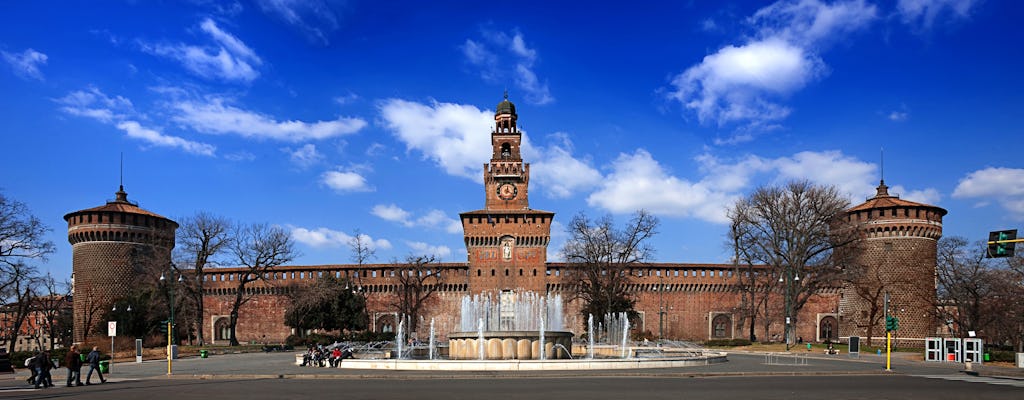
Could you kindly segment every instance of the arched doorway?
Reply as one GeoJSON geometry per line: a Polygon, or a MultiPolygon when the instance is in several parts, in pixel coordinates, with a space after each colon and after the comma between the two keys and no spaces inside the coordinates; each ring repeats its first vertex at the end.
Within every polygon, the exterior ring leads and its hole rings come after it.
{"type": "Polygon", "coordinates": [[[838,320],[833,316],[825,316],[819,320],[819,341],[838,341],[838,320]]]}
{"type": "Polygon", "coordinates": [[[717,314],[712,321],[712,339],[727,339],[732,337],[732,325],[731,316],[727,314],[717,314]]]}
{"type": "Polygon", "coordinates": [[[228,317],[222,317],[215,320],[214,325],[214,341],[230,341],[230,322],[228,317]]]}
{"type": "Polygon", "coordinates": [[[388,333],[395,332],[396,328],[396,321],[394,315],[390,314],[384,314],[377,317],[375,327],[376,325],[377,332],[388,333]]]}

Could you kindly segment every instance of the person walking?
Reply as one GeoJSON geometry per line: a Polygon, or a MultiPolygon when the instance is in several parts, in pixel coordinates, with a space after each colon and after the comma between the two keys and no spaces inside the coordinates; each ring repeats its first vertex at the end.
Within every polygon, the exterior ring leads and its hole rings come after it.
{"type": "Polygon", "coordinates": [[[78,386],[84,386],[80,379],[82,363],[79,351],[77,345],[72,345],[70,349],[66,354],[64,363],[68,371],[66,383],[67,387],[78,386]]]}
{"type": "Polygon", "coordinates": [[[100,354],[98,350],[98,346],[93,346],[92,350],[87,356],[86,360],[89,364],[89,370],[87,374],[86,385],[93,385],[90,381],[92,374],[95,370],[102,384],[106,382],[99,368],[100,354]]]}
{"type": "Polygon", "coordinates": [[[36,355],[34,355],[26,359],[23,365],[30,371],[31,375],[27,380],[28,384],[34,385],[37,377],[38,373],[35,367],[35,363],[36,355]]]}
{"type": "Polygon", "coordinates": [[[34,387],[38,390],[41,386],[47,388],[53,386],[52,380],[50,372],[54,366],[53,362],[50,358],[50,353],[44,350],[37,354],[33,363],[37,373],[37,375],[34,387]]]}

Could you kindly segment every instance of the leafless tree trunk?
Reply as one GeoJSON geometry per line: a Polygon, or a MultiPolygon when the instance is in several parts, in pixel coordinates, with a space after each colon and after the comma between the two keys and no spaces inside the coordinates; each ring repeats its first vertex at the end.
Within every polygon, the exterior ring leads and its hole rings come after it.
{"type": "Polygon", "coordinates": [[[205,268],[210,264],[217,264],[216,257],[227,251],[232,241],[233,224],[230,220],[204,212],[200,212],[193,216],[183,219],[177,232],[177,240],[180,257],[192,266],[194,279],[190,279],[186,289],[195,306],[194,326],[199,346],[205,344],[203,324],[204,306],[204,280],[205,268]]]}
{"type": "MultiPolygon", "coordinates": [[[[853,252],[836,251],[858,241],[857,227],[841,218],[850,203],[833,186],[818,186],[806,181],[794,181],[781,186],[764,186],[757,189],[748,197],[739,200],[728,212],[733,224],[736,244],[750,264],[762,264],[773,277],[789,279],[788,289],[793,320],[791,326],[797,324],[796,315],[808,300],[822,289],[838,286],[844,266],[850,262],[853,252]]],[[[786,290],[786,285],[772,285],[786,290]]]]}
{"type": "Polygon", "coordinates": [[[297,255],[294,249],[294,243],[289,234],[281,228],[264,224],[255,224],[246,226],[236,226],[234,237],[230,247],[239,264],[247,268],[246,272],[240,273],[236,280],[235,299],[232,304],[229,321],[230,339],[230,345],[236,347],[239,343],[236,336],[236,329],[240,307],[253,297],[246,290],[246,286],[252,282],[263,279],[264,274],[276,267],[293,260],[297,255]]]}
{"type": "Polygon", "coordinates": [[[563,275],[563,282],[573,290],[573,298],[584,302],[581,312],[584,322],[589,314],[601,318],[609,314],[627,312],[631,319],[637,317],[634,308],[635,300],[627,288],[632,279],[629,269],[641,266],[653,258],[655,250],[648,242],[657,232],[659,222],[656,217],[644,210],[638,210],[622,230],[615,228],[611,215],[592,222],[583,212],[574,216],[567,228],[569,238],[561,251],[569,267],[563,275]]]}
{"type": "Polygon", "coordinates": [[[445,281],[440,268],[432,266],[437,262],[436,256],[416,255],[409,255],[404,262],[393,261],[394,267],[397,271],[398,288],[397,299],[393,305],[400,314],[409,318],[409,332],[417,332],[418,318],[421,312],[433,295],[445,281]]]}

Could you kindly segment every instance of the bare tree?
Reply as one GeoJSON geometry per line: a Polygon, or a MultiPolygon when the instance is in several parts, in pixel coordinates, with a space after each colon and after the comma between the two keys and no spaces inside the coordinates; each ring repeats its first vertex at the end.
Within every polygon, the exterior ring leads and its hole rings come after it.
{"type": "Polygon", "coordinates": [[[246,287],[249,283],[263,279],[266,273],[276,267],[293,260],[297,255],[294,249],[294,242],[288,233],[282,228],[265,224],[255,224],[244,226],[236,226],[230,248],[238,263],[248,269],[236,278],[235,299],[232,304],[229,321],[230,339],[230,345],[235,346],[239,344],[236,335],[236,329],[240,307],[251,299],[252,295],[246,292],[246,287]]]}
{"type": "Polygon", "coordinates": [[[436,256],[418,255],[409,255],[404,262],[393,261],[396,272],[397,284],[397,297],[392,306],[401,314],[409,318],[409,332],[416,332],[419,314],[434,294],[444,284],[441,269],[434,266],[437,261],[436,256]]]}
{"type": "Polygon", "coordinates": [[[23,284],[26,279],[36,277],[36,269],[27,265],[29,261],[44,260],[56,249],[52,242],[45,239],[45,234],[50,230],[39,219],[35,217],[23,203],[6,197],[3,193],[0,193],[0,294],[16,297],[21,291],[8,289],[23,284]]]}
{"type": "Polygon", "coordinates": [[[0,292],[13,283],[12,279],[25,277],[14,274],[10,271],[16,264],[33,260],[46,260],[46,256],[54,251],[53,242],[48,240],[43,236],[50,230],[37,218],[29,210],[24,204],[10,199],[0,192],[0,292]]]}
{"type": "Polygon", "coordinates": [[[33,299],[36,295],[36,288],[38,284],[38,279],[36,268],[26,264],[21,259],[6,265],[8,276],[15,277],[9,284],[3,287],[2,292],[7,303],[7,312],[11,317],[11,330],[12,334],[7,345],[7,349],[14,349],[17,342],[18,335],[22,332],[22,328],[27,318],[34,308],[33,299]]]}
{"type": "Polygon", "coordinates": [[[365,263],[375,258],[376,256],[376,249],[373,247],[371,238],[367,235],[361,233],[360,229],[355,229],[348,243],[351,253],[350,260],[354,262],[361,267],[365,263]]]}
{"type": "Polygon", "coordinates": [[[861,266],[851,266],[846,269],[845,280],[853,293],[867,306],[867,318],[857,327],[866,329],[866,345],[871,347],[874,330],[884,319],[884,296],[887,291],[891,291],[893,286],[891,279],[886,279],[879,268],[869,268],[861,266]]]}
{"type": "Polygon", "coordinates": [[[308,329],[321,329],[327,331],[332,331],[336,330],[340,332],[362,330],[366,329],[368,322],[368,317],[366,311],[366,299],[354,291],[347,279],[337,278],[333,275],[326,275],[317,279],[312,285],[300,287],[296,286],[289,293],[291,306],[285,313],[285,324],[300,331],[304,331],[308,329]]]}
{"type": "Polygon", "coordinates": [[[204,212],[183,219],[177,232],[177,240],[180,258],[191,267],[193,277],[186,286],[186,290],[194,305],[194,326],[199,346],[205,344],[203,325],[204,306],[203,302],[204,292],[204,280],[205,268],[210,264],[216,264],[218,256],[227,251],[233,239],[231,235],[233,224],[230,220],[204,212]]]}
{"type": "Polygon", "coordinates": [[[48,273],[39,279],[40,295],[34,298],[35,307],[35,311],[43,317],[40,321],[42,329],[46,331],[47,336],[51,338],[50,343],[50,350],[52,350],[57,342],[63,342],[63,335],[66,331],[65,327],[58,325],[61,320],[59,317],[61,313],[69,309],[70,305],[68,301],[69,294],[67,288],[63,286],[48,273]]]}
{"type": "Polygon", "coordinates": [[[627,290],[627,285],[632,279],[629,269],[644,264],[653,257],[654,250],[647,241],[657,233],[658,219],[646,211],[640,210],[634,213],[629,223],[622,230],[616,228],[610,215],[592,222],[583,212],[574,216],[567,228],[569,238],[561,251],[569,267],[563,275],[563,280],[573,291],[573,298],[582,300],[584,304],[580,311],[585,320],[589,314],[601,318],[609,314],[627,312],[630,318],[634,318],[636,313],[634,309],[635,299],[627,290]]]}
{"type": "Polygon", "coordinates": [[[953,321],[961,335],[966,331],[982,331],[990,324],[1002,317],[1002,313],[986,312],[986,302],[996,294],[993,278],[995,278],[993,268],[985,257],[987,249],[984,243],[969,243],[965,238],[953,236],[939,239],[937,251],[937,266],[938,298],[941,303],[952,307],[939,310],[947,321],[953,321]]]}
{"type": "Polygon", "coordinates": [[[737,248],[744,249],[744,254],[750,263],[763,265],[771,276],[789,279],[789,285],[778,285],[789,291],[788,296],[794,325],[799,311],[808,300],[822,289],[838,286],[844,266],[850,262],[855,252],[837,251],[856,242],[858,238],[856,226],[840,218],[849,206],[849,202],[835,187],[814,185],[808,181],[794,181],[782,186],[764,186],[757,189],[748,197],[740,199],[729,211],[737,248]]]}

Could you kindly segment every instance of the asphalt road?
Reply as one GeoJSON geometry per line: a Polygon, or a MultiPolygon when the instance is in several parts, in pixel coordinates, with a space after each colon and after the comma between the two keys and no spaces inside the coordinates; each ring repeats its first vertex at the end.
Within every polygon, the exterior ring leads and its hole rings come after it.
{"type": "Polygon", "coordinates": [[[768,399],[1009,399],[1024,398],[1024,376],[1011,376],[1019,370],[980,367],[981,377],[961,373],[962,365],[927,363],[897,358],[890,373],[883,370],[882,358],[864,355],[860,359],[810,356],[768,365],[763,354],[730,354],[729,362],[696,367],[649,370],[603,371],[560,371],[521,373],[420,371],[410,372],[351,370],[294,366],[294,355],[286,353],[221,355],[206,359],[182,359],[173,364],[173,376],[166,376],[166,362],[156,361],[115,363],[107,384],[70,388],[63,387],[64,369],[55,370],[54,377],[55,388],[36,390],[24,383],[24,374],[19,380],[0,381],[0,398],[151,399],[182,399],[203,398],[256,400],[261,399],[322,398],[366,399],[563,399],[706,399],[723,400],[737,398],[768,399]]]}

